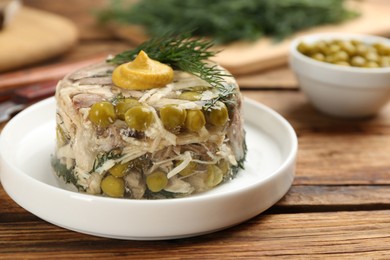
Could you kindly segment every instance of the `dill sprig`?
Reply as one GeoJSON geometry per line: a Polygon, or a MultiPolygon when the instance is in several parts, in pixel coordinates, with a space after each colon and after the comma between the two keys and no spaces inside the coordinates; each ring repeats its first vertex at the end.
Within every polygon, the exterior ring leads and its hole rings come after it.
{"type": "Polygon", "coordinates": [[[73,166],[72,168],[68,169],[66,165],[61,163],[61,161],[57,158],[54,156],[52,156],[51,161],[51,165],[54,170],[59,177],[64,178],[62,179],[66,182],[64,183],[71,183],[79,189],[79,190],[82,189],[82,185],[81,187],[77,182],[78,181],[76,176],[74,174],[75,167],[73,166]]]}
{"type": "Polygon", "coordinates": [[[121,153],[122,153],[121,149],[117,148],[115,148],[107,152],[98,154],[95,159],[91,172],[91,173],[96,171],[98,169],[103,166],[105,162],[111,159],[117,159],[121,157],[121,153]]]}
{"type": "Polygon", "coordinates": [[[223,88],[218,88],[218,96],[209,100],[207,100],[203,106],[203,109],[207,111],[211,109],[215,106],[218,101],[223,102],[231,111],[236,104],[235,100],[234,100],[230,97],[237,92],[235,91],[237,91],[235,86],[231,84],[227,84],[223,86],[225,87],[223,88]]]}
{"type": "Polygon", "coordinates": [[[190,33],[185,33],[178,35],[173,35],[172,33],[168,33],[163,36],[153,38],[143,43],[134,49],[123,52],[108,60],[107,62],[119,65],[133,60],[138,54],[142,50],[147,53],[149,57],[162,63],[170,65],[174,69],[178,69],[192,74],[208,82],[211,86],[223,89],[224,87],[223,83],[224,81],[223,77],[230,76],[221,69],[217,65],[213,65],[208,61],[211,57],[215,56],[218,52],[210,50],[213,45],[212,41],[201,38],[193,39],[190,33]]]}
{"type": "Polygon", "coordinates": [[[132,24],[141,25],[149,36],[160,36],[169,31],[179,32],[193,30],[193,35],[212,38],[218,43],[228,43],[240,40],[255,40],[264,36],[276,39],[282,39],[297,31],[323,24],[339,23],[357,17],[358,13],[348,8],[347,4],[352,1],[342,0],[249,0],[244,1],[230,0],[165,0],[161,1],[151,0],[130,1],[118,0],[111,0],[111,5],[98,13],[99,20],[104,23],[113,21],[119,24],[132,24]]]}

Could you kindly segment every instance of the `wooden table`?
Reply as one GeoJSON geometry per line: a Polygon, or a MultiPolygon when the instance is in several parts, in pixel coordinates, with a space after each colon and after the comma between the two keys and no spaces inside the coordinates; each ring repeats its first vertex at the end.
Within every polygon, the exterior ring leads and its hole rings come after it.
{"type": "MultiPolygon", "coordinates": [[[[52,225],[33,215],[19,206],[0,188],[0,259],[12,259],[19,258],[28,259],[65,258],[84,259],[95,258],[110,259],[114,258],[155,259],[232,259],[242,258],[255,259],[274,257],[282,259],[348,258],[381,259],[390,259],[390,102],[376,117],[363,120],[346,120],[329,117],[316,111],[297,87],[271,87],[264,86],[241,91],[246,96],[271,107],[287,119],[295,129],[299,140],[299,148],[295,180],[287,195],[267,211],[246,222],[225,230],[210,234],[192,238],[163,241],[128,241],[102,238],[81,234],[52,225]]],[[[71,60],[85,57],[108,47],[113,50],[121,50],[128,45],[113,39],[95,28],[97,32],[83,37],[78,45],[59,60],[71,60]]],[[[72,13],[57,1],[44,2],[45,1],[24,1],[28,4],[67,15],[76,19],[79,15],[72,13]]],[[[87,24],[80,22],[81,30],[87,25],[92,26],[89,19],[87,24]]],[[[80,1],[67,1],[67,5],[72,6],[80,1]]]]}

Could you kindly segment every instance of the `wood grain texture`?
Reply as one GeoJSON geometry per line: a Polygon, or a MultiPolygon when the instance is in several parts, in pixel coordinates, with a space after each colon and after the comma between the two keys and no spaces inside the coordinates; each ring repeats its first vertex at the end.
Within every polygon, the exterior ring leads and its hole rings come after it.
{"type": "MultiPolygon", "coordinates": [[[[390,259],[390,121],[390,103],[375,117],[357,120],[347,120],[326,116],[313,108],[294,82],[291,72],[284,66],[278,69],[246,76],[250,79],[248,86],[243,92],[244,96],[251,98],[268,106],[286,118],[294,128],[298,136],[299,148],[295,181],[286,196],[264,213],[234,227],[214,233],[192,238],[163,241],[129,241],[101,238],[78,233],[55,226],[40,219],[19,206],[8,196],[0,184],[0,259],[178,259],[390,259]]],[[[104,4],[107,0],[63,1],[25,0],[25,4],[64,15],[76,22],[79,30],[83,32],[80,43],[64,55],[42,64],[50,64],[79,60],[103,53],[117,53],[130,47],[127,43],[116,40],[96,25],[87,11],[104,4]]],[[[6,124],[2,122],[0,129],[6,124]]]]}
{"type": "Polygon", "coordinates": [[[269,212],[326,212],[338,210],[360,210],[383,209],[390,209],[390,185],[360,185],[354,186],[332,185],[327,186],[313,185],[293,185],[284,198],[281,199],[269,212]]]}
{"type": "Polygon", "coordinates": [[[252,74],[242,75],[235,75],[237,82],[242,89],[257,89],[261,88],[270,89],[275,89],[279,88],[286,89],[297,89],[299,86],[296,78],[291,69],[287,66],[283,66],[267,70],[266,70],[252,74]]]}
{"type": "Polygon", "coordinates": [[[221,259],[255,259],[271,257],[277,257],[281,259],[301,258],[310,259],[332,259],[366,257],[366,258],[385,259],[390,257],[390,210],[379,211],[335,212],[260,215],[244,223],[229,229],[212,234],[186,239],[162,241],[127,241],[99,238],[77,233],[60,228],[41,221],[30,221],[14,223],[1,223],[0,228],[0,259],[41,259],[46,257],[55,258],[74,258],[78,259],[103,258],[150,259],[221,259]]]}

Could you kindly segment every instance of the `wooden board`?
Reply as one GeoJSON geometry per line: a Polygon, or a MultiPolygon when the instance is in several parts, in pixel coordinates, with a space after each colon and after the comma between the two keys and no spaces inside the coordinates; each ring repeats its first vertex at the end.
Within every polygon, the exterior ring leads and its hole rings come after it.
{"type": "Polygon", "coordinates": [[[328,212],[260,215],[246,222],[232,228],[215,233],[191,238],[163,241],[126,241],[95,237],[78,233],[57,227],[24,212],[20,219],[16,219],[5,213],[0,213],[0,237],[3,247],[0,243],[0,259],[156,259],[223,259],[227,260],[242,259],[370,259],[390,259],[390,225],[389,220],[390,210],[379,210],[374,211],[328,212]]]}
{"type": "Polygon", "coordinates": [[[22,7],[15,16],[13,21],[4,30],[0,31],[0,71],[5,71],[31,64],[56,56],[66,51],[76,43],[78,37],[78,33],[76,28],[72,22],[60,16],[28,7],[22,7]]]}
{"type": "MultiPolygon", "coordinates": [[[[236,76],[244,74],[248,74],[257,72],[287,64],[288,52],[288,48],[291,40],[298,36],[312,33],[327,32],[341,32],[370,34],[384,36],[390,35],[390,2],[386,0],[366,0],[355,4],[354,9],[361,13],[360,17],[350,21],[341,24],[316,27],[309,30],[302,31],[283,41],[277,42],[268,38],[263,38],[253,43],[245,42],[239,42],[226,46],[219,46],[219,49],[224,49],[214,60],[226,68],[236,76]]],[[[138,43],[142,42],[146,39],[139,27],[133,26],[119,26],[117,25],[111,28],[120,37],[138,43]]]]}

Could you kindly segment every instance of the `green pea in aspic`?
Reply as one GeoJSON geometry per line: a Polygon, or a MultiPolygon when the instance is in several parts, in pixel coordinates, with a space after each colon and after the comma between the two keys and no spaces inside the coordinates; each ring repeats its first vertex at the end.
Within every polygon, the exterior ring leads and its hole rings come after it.
{"type": "Polygon", "coordinates": [[[125,113],[131,108],[140,104],[136,99],[132,98],[125,98],[123,99],[118,101],[115,107],[115,111],[118,118],[122,120],[125,120],[125,113]]]}
{"type": "Polygon", "coordinates": [[[185,127],[190,131],[197,132],[205,126],[206,122],[205,116],[201,110],[188,110],[187,112],[187,116],[185,122],[185,127]]]}
{"type": "Polygon", "coordinates": [[[171,105],[166,105],[161,108],[160,111],[160,117],[163,124],[166,129],[171,130],[178,130],[184,125],[187,115],[187,111],[184,109],[176,105],[170,104],[171,105]]]}
{"type": "Polygon", "coordinates": [[[107,127],[111,124],[116,120],[116,115],[114,107],[110,102],[104,101],[103,102],[99,102],[92,105],[88,115],[89,120],[96,125],[102,127],[107,127]]]}
{"type": "Polygon", "coordinates": [[[162,171],[155,171],[147,176],[146,179],[146,184],[149,190],[153,192],[158,192],[165,188],[166,187],[168,183],[168,179],[166,173],[162,171]]]}
{"type": "Polygon", "coordinates": [[[200,100],[202,96],[201,93],[200,93],[196,91],[186,91],[188,92],[184,92],[179,95],[179,99],[187,100],[192,101],[196,101],[200,100]]]}
{"type": "MultiPolygon", "coordinates": [[[[183,177],[189,176],[190,175],[197,169],[198,165],[196,162],[191,161],[184,169],[179,172],[179,175],[183,177]]],[[[179,161],[178,164],[182,162],[180,161],[179,161]]]]}
{"type": "Polygon", "coordinates": [[[130,128],[137,131],[144,131],[153,123],[154,117],[153,119],[153,114],[150,108],[146,106],[142,105],[138,105],[131,108],[126,111],[125,116],[125,121],[129,128],[130,128]]]}
{"type": "Polygon", "coordinates": [[[228,110],[226,106],[223,102],[218,101],[216,104],[207,111],[206,112],[206,116],[207,122],[208,122],[215,126],[224,126],[227,122],[229,118],[228,115],[228,110]]]}
{"type": "Polygon", "coordinates": [[[205,184],[209,187],[213,187],[219,184],[223,179],[223,173],[221,169],[215,165],[208,165],[207,168],[207,175],[205,180],[205,184]]]}
{"type": "Polygon", "coordinates": [[[123,179],[123,178],[116,177],[110,174],[108,174],[101,182],[101,188],[104,194],[111,197],[124,197],[125,191],[125,183],[123,179]]]}
{"type": "Polygon", "coordinates": [[[129,167],[130,162],[126,162],[128,163],[118,164],[114,165],[113,167],[108,170],[108,172],[112,175],[116,177],[124,177],[126,174],[129,167]]]}

